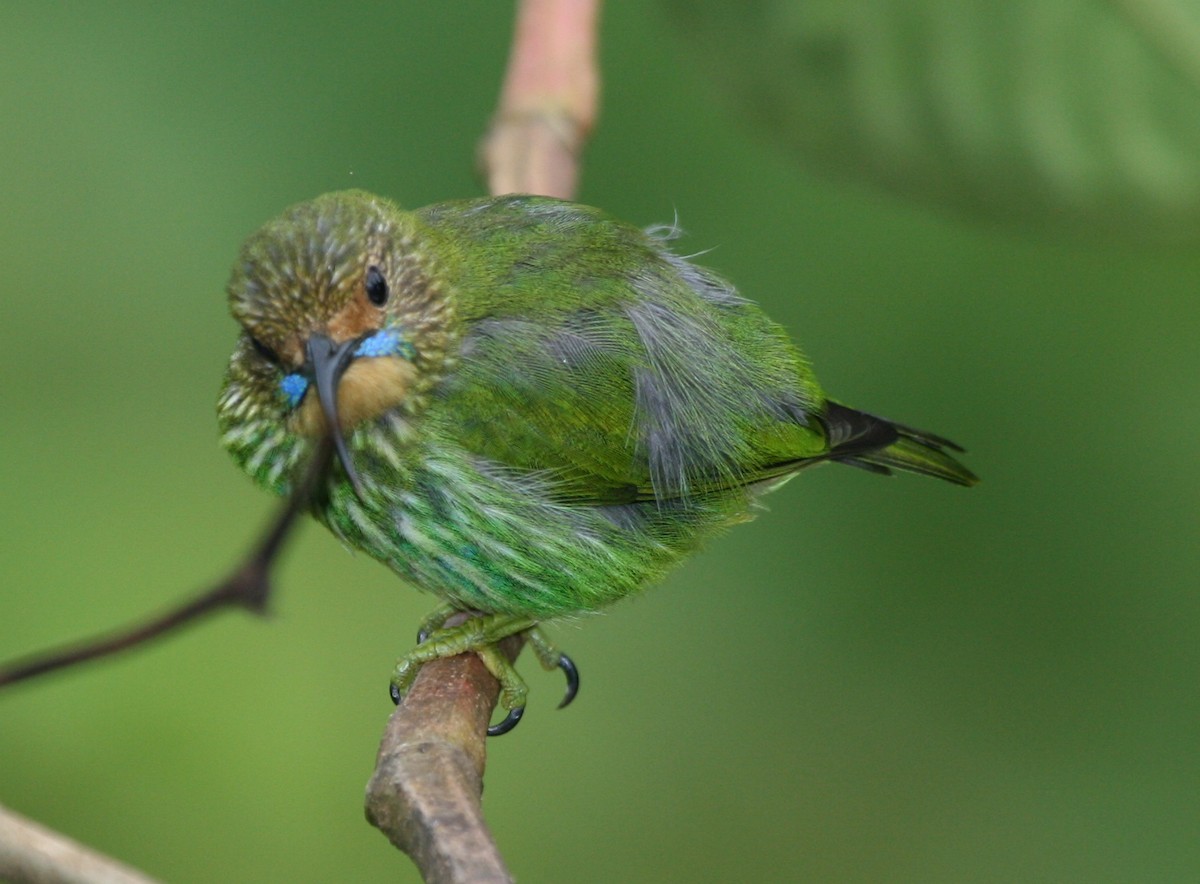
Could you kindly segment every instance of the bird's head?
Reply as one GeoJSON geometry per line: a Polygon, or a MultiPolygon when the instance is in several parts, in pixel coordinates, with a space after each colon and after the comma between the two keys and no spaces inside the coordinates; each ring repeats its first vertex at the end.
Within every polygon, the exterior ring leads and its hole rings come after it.
{"type": "Polygon", "coordinates": [[[449,305],[442,288],[430,238],[415,217],[386,201],[361,191],[332,193],[292,207],[254,233],[244,244],[228,285],[231,311],[244,330],[232,357],[219,407],[225,443],[248,471],[266,484],[278,486],[285,470],[269,443],[275,442],[284,461],[296,459],[301,442],[331,434],[344,472],[361,495],[361,484],[346,440],[356,427],[387,414],[413,415],[442,365],[448,345],[449,305]]]}

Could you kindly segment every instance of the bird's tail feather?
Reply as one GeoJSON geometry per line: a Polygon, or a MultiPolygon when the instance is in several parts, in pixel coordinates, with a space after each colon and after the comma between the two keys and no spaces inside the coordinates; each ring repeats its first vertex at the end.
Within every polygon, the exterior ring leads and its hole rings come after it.
{"type": "Polygon", "coordinates": [[[975,485],[980,479],[947,451],[964,452],[961,447],[945,438],[909,427],[828,401],[823,418],[829,436],[831,448],[828,459],[883,474],[889,474],[895,469],[931,476],[965,486],[975,485]]]}

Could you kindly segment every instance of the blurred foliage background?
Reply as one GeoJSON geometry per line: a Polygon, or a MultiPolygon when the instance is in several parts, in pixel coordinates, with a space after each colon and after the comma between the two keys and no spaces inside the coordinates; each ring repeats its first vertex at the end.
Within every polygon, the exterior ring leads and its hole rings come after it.
{"type": "MultiPolygon", "coordinates": [[[[1186,881],[1200,876],[1200,606],[1197,526],[1200,365],[1195,237],[1148,245],[1145,202],[1121,226],[1106,206],[1104,232],[1054,236],[1010,213],[935,212],[856,182],[817,176],[717,94],[728,60],[705,49],[704,24],[675,22],[664,6],[616,2],[605,12],[603,119],[586,161],[582,199],[643,225],[679,217],[695,250],[793,331],[839,399],[961,440],[985,483],[973,491],[828,467],[770,497],[770,513],[730,534],[649,594],[556,633],[583,668],[583,695],[568,712],[553,712],[562,684],[525,661],[533,692],[529,715],[515,735],[491,742],[485,806],[501,848],[521,881],[1186,881]]],[[[412,206],[479,193],[471,158],[499,88],[513,12],[504,2],[248,5],[213,2],[0,5],[0,248],[3,441],[0,447],[0,657],[7,658],[138,618],[221,576],[260,528],[273,504],[234,469],[216,443],[213,402],[235,332],[222,289],[241,238],[288,204],[334,188],[365,187],[412,206]]],[[[432,601],[308,525],[285,557],[272,621],[230,614],[152,650],[0,694],[0,802],[171,881],[415,881],[415,872],[361,816],[362,793],[387,714],[387,672],[432,601]]]]}

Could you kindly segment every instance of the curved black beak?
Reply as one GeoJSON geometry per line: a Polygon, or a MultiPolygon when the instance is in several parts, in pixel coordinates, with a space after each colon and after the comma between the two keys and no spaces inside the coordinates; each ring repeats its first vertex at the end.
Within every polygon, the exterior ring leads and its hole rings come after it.
{"type": "Polygon", "coordinates": [[[339,384],[342,376],[353,359],[355,349],[360,342],[355,338],[337,345],[325,334],[314,333],[308,339],[306,346],[306,355],[318,396],[338,458],[357,496],[362,500],[363,496],[361,481],[355,469],[342,432],[338,413],[337,398],[339,384]]]}

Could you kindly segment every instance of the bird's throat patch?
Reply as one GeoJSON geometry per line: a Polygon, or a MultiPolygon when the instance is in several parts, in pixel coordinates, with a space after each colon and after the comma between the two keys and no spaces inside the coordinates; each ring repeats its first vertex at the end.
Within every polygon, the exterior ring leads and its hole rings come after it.
{"type": "MultiPolygon", "coordinates": [[[[370,420],[403,403],[417,371],[411,362],[399,357],[368,357],[353,361],[342,376],[338,391],[338,408],[341,433],[347,433],[362,422],[370,420]]],[[[295,432],[314,438],[327,433],[326,421],[314,388],[310,390],[290,419],[295,432]]]]}

